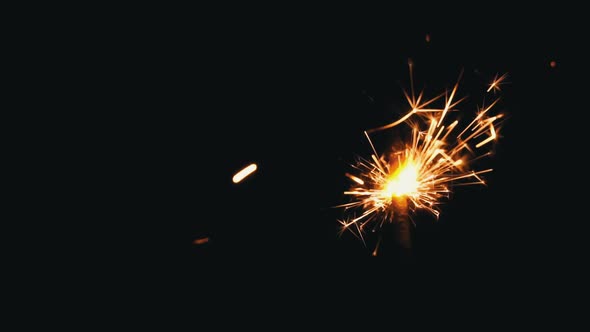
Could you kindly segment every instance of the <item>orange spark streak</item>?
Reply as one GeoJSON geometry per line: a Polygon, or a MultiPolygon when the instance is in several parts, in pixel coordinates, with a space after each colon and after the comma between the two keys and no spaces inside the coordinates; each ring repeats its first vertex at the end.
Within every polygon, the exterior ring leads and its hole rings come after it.
{"type": "Polygon", "coordinates": [[[498,78],[498,74],[496,74],[493,80],[489,85],[489,88],[485,91],[488,92],[492,91],[497,92],[501,90],[500,85],[505,83],[504,81],[507,77],[507,73],[506,73],[499,77],[498,78]]]}
{"type": "Polygon", "coordinates": [[[203,238],[195,239],[193,242],[193,244],[197,245],[201,245],[209,242],[209,238],[207,237],[203,238]]]}
{"type": "Polygon", "coordinates": [[[238,183],[242,181],[245,178],[257,170],[257,165],[253,163],[249,165],[235,174],[232,179],[233,183],[238,183]]]}

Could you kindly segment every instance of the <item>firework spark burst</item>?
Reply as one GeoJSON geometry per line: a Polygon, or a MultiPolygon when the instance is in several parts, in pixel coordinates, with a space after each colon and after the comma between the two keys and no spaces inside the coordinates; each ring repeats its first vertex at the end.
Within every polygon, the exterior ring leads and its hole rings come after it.
{"type": "MultiPolygon", "coordinates": [[[[457,98],[461,74],[450,91],[446,91],[431,99],[425,99],[423,91],[418,94],[414,93],[412,66],[410,62],[410,91],[403,91],[410,108],[409,112],[396,121],[381,127],[369,130],[364,132],[373,152],[369,159],[360,158],[353,167],[355,172],[345,174],[351,181],[351,188],[343,193],[351,198],[351,202],[337,206],[346,209],[348,217],[343,220],[338,220],[341,225],[341,231],[349,230],[364,242],[363,234],[369,227],[374,231],[388,222],[393,222],[395,215],[400,212],[395,207],[400,200],[406,200],[409,211],[426,210],[438,219],[443,199],[448,199],[453,187],[465,185],[485,185],[483,174],[491,172],[492,168],[478,169],[473,168],[477,160],[490,155],[493,143],[498,137],[498,132],[502,114],[491,115],[500,98],[495,98],[486,106],[478,107],[475,116],[467,125],[461,127],[459,119],[462,112],[456,107],[467,98],[457,98]],[[392,128],[405,123],[411,130],[411,135],[407,142],[400,142],[401,148],[394,149],[384,154],[378,154],[369,135],[392,128]]],[[[494,78],[486,92],[497,92],[507,74],[494,78]]]]}

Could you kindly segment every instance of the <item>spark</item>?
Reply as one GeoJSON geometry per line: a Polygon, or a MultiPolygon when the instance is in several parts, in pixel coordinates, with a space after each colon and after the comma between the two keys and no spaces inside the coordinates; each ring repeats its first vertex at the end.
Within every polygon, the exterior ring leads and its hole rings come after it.
{"type": "Polygon", "coordinates": [[[344,174],[352,180],[361,185],[364,185],[364,181],[361,179],[349,173],[344,174]]]}
{"type": "Polygon", "coordinates": [[[244,168],[235,174],[232,179],[233,183],[238,183],[242,181],[245,178],[257,170],[257,165],[253,163],[244,168]]]}
{"type": "Polygon", "coordinates": [[[193,244],[197,245],[201,245],[209,242],[209,237],[205,237],[203,238],[199,238],[194,240],[193,243],[193,244]]]}
{"type": "MultiPolygon", "coordinates": [[[[461,128],[459,119],[455,119],[460,112],[456,107],[467,97],[457,98],[461,74],[450,91],[438,95],[430,99],[425,99],[423,92],[415,94],[413,86],[412,63],[409,63],[411,88],[409,93],[404,90],[403,92],[410,107],[409,111],[398,120],[378,128],[368,130],[364,132],[372,151],[370,158],[359,158],[353,167],[356,172],[344,174],[355,183],[343,194],[350,197],[350,202],[336,206],[351,212],[352,216],[339,221],[342,232],[349,230],[364,241],[362,235],[370,225],[373,232],[387,222],[393,222],[395,215],[401,213],[394,208],[397,199],[407,199],[409,211],[426,210],[438,219],[442,201],[449,198],[453,187],[469,185],[486,185],[482,174],[492,172],[492,168],[480,169],[472,168],[476,161],[493,153],[488,149],[498,137],[499,120],[503,118],[502,114],[491,115],[493,109],[500,99],[493,100],[489,106],[480,107],[473,120],[461,128]],[[407,124],[411,130],[410,139],[401,142],[400,147],[379,155],[369,134],[396,127],[401,124],[407,124]],[[436,101],[442,101],[442,105],[435,107],[436,101]]],[[[499,86],[508,75],[496,76],[486,92],[499,90],[499,86]]],[[[377,253],[376,247],[373,256],[377,253]]]]}
{"type": "Polygon", "coordinates": [[[497,73],[494,78],[490,84],[486,92],[495,91],[493,92],[498,92],[501,90],[500,85],[507,83],[505,81],[505,80],[507,77],[507,73],[506,73],[501,76],[499,78],[497,73]]]}

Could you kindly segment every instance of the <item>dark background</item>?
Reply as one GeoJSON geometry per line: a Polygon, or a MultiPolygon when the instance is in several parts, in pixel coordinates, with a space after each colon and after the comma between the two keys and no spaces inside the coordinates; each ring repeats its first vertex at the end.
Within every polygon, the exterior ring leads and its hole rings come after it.
{"type": "MultiPolygon", "coordinates": [[[[482,302],[494,305],[483,325],[511,306],[520,318],[531,303],[548,308],[574,302],[567,299],[539,301],[557,293],[580,298],[587,258],[585,149],[586,105],[584,62],[573,60],[585,44],[583,11],[556,5],[523,5],[523,12],[494,3],[440,8],[417,2],[415,8],[403,8],[392,2],[389,8],[307,8],[220,4],[217,9],[147,5],[61,10],[71,21],[41,12],[51,23],[27,26],[26,20],[12,28],[30,30],[45,43],[22,37],[25,64],[15,69],[29,68],[35,75],[22,74],[20,78],[42,88],[44,95],[25,89],[22,101],[39,101],[39,117],[23,122],[39,135],[26,137],[41,154],[27,148],[20,153],[37,159],[23,167],[36,186],[20,186],[46,203],[22,207],[21,212],[38,212],[41,229],[22,222],[28,236],[20,243],[45,263],[20,258],[18,246],[9,254],[31,269],[26,287],[35,297],[19,296],[45,313],[56,305],[43,305],[36,290],[53,291],[50,300],[64,299],[79,311],[97,316],[83,322],[102,322],[111,313],[151,325],[166,310],[188,312],[190,327],[236,325],[306,322],[310,311],[332,322],[384,322],[390,327],[407,318],[391,313],[391,303],[399,303],[438,324],[422,310],[452,308],[451,318],[470,317],[453,305],[459,288],[481,301],[457,301],[478,311],[482,302]],[[350,233],[338,234],[342,211],[332,206],[347,202],[343,192],[351,182],[343,175],[354,158],[371,154],[362,131],[389,123],[408,110],[401,89],[409,87],[408,58],[415,63],[415,84],[430,96],[452,86],[463,70],[459,94],[469,98],[459,106],[467,114],[482,104],[482,93],[495,74],[509,73],[496,109],[506,115],[493,156],[482,167],[492,167],[487,186],[457,187],[450,200],[442,202],[440,219],[424,213],[415,214],[413,262],[401,261],[394,247],[373,258],[374,237],[368,237],[367,247],[350,233]],[[237,186],[230,181],[234,173],[254,161],[260,169],[237,186]],[[449,291],[443,296],[419,297],[421,289],[433,294],[449,291]],[[72,289],[76,298],[67,301],[65,289],[72,289]],[[191,303],[210,310],[192,310],[191,303]],[[514,298],[530,299],[524,306],[514,298]]],[[[533,311],[537,322],[550,315],[533,311]]],[[[167,328],[177,319],[164,319],[167,328]]],[[[15,139],[29,135],[24,130],[15,139]]]]}
{"type": "MultiPolygon", "coordinates": [[[[566,105],[572,83],[564,77],[574,66],[569,53],[577,31],[536,16],[524,24],[519,17],[474,16],[451,21],[422,19],[417,22],[403,23],[387,17],[303,15],[242,16],[238,12],[209,20],[167,19],[165,32],[154,29],[155,38],[161,41],[154,54],[162,54],[159,68],[165,93],[158,100],[164,109],[153,114],[155,137],[153,163],[162,169],[161,236],[171,235],[171,246],[177,249],[169,260],[200,274],[210,274],[216,265],[258,275],[280,267],[312,273],[400,270],[403,265],[394,253],[371,257],[374,240],[366,247],[347,231],[340,237],[338,220],[343,211],[331,207],[347,201],[342,193],[350,182],[344,175],[356,155],[369,156],[370,150],[362,131],[392,122],[408,109],[401,89],[409,87],[408,58],[414,62],[416,87],[425,89],[428,97],[452,87],[463,70],[459,94],[469,98],[458,107],[468,114],[482,104],[485,89],[496,74],[509,73],[496,110],[506,115],[493,155],[486,163],[495,170],[486,176],[489,186],[457,187],[450,200],[443,202],[440,220],[426,214],[415,215],[413,266],[434,267],[499,267],[523,271],[530,267],[550,268],[567,266],[581,254],[573,198],[563,196],[563,188],[579,166],[562,162],[577,153],[570,145],[580,133],[568,131],[576,121],[566,105]],[[239,184],[232,184],[232,175],[250,162],[258,164],[258,171],[239,184]],[[197,245],[192,241],[205,238],[209,242],[197,245]]],[[[393,16],[404,17],[407,13],[400,11],[393,16]]]]}

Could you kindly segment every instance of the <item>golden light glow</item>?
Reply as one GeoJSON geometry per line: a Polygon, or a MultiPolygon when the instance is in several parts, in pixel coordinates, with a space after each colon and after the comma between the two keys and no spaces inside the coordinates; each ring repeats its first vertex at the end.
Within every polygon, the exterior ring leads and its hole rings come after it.
{"type": "Polygon", "coordinates": [[[257,170],[257,165],[253,163],[249,165],[235,174],[232,179],[233,183],[238,183],[242,181],[245,178],[257,170]]]}
{"type": "Polygon", "coordinates": [[[361,185],[364,185],[364,181],[361,179],[349,173],[346,173],[344,174],[352,180],[361,185]]]}
{"type": "Polygon", "coordinates": [[[386,183],[385,186],[384,192],[386,196],[394,196],[399,197],[413,194],[417,192],[419,186],[418,177],[418,168],[411,162],[409,162],[404,165],[396,169],[393,174],[386,183]]]}
{"type": "MultiPolygon", "coordinates": [[[[348,229],[361,238],[368,225],[374,225],[373,230],[388,222],[392,222],[396,213],[393,202],[401,197],[407,200],[410,211],[425,209],[438,218],[440,213],[439,207],[443,199],[448,198],[453,187],[463,185],[485,184],[482,174],[492,172],[492,168],[480,169],[473,169],[477,160],[492,154],[489,148],[498,137],[498,121],[502,118],[502,114],[490,115],[494,106],[498,103],[499,99],[493,100],[489,105],[478,108],[474,118],[465,126],[461,128],[459,120],[461,113],[456,107],[466,98],[457,98],[460,78],[449,92],[445,92],[431,99],[423,99],[423,91],[416,95],[413,88],[412,63],[410,64],[411,91],[403,91],[410,110],[398,120],[381,127],[365,131],[365,135],[372,150],[371,159],[360,158],[354,166],[355,174],[346,173],[347,177],[354,181],[349,189],[343,193],[351,198],[351,202],[337,206],[342,207],[349,213],[347,218],[340,221],[343,231],[348,229]],[[395,127],[401,124],[407,124],[411,131],[411,138],[401,144],[403,148],[393,149],[383,154],[377,153],[369,134],[379,132],[395,127]],[[442,101],[440,108],[434,106],[437,101],[442,101]]],[[[494,78],[486,92],[499,91],[499,87],[508,74],[504,75],[494,78]]]]}

